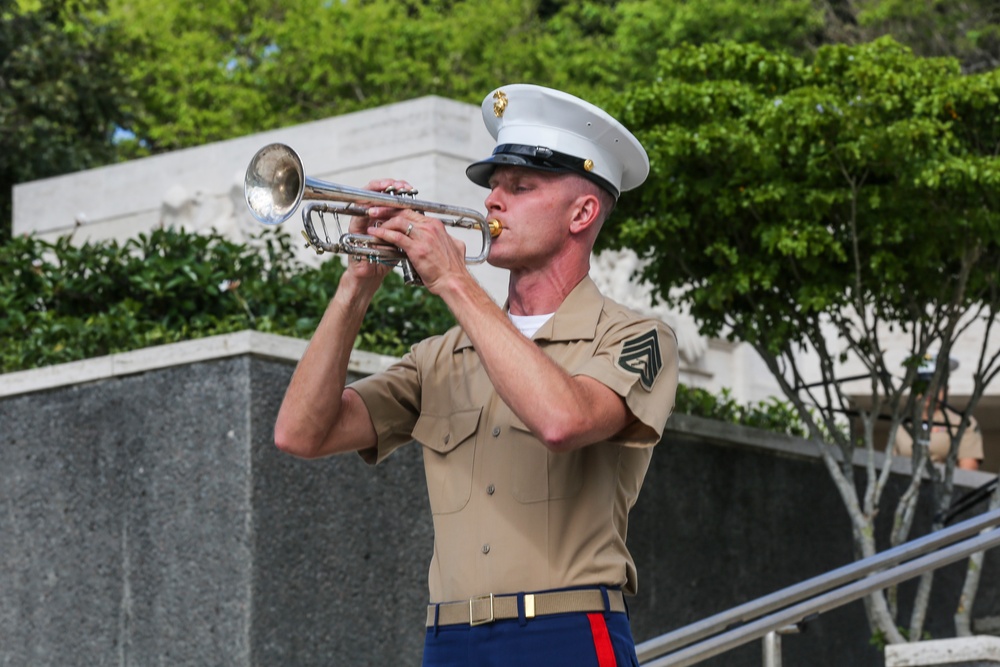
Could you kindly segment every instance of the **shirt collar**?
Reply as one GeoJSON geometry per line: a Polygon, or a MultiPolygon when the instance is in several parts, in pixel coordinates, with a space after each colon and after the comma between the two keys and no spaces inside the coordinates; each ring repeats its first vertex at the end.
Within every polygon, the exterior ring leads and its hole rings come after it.
{"type": "MultiPolygon", "coordinates": [[[[571,291],[557,309],[555,313],[536,333],[532,340],[566,341],[577,340],[591,340],[596,336],[597,326],[604,304],[604,298],[590,276],[585,276],[571,291]]],[[[473,345],[464,331],[456,342],[456,351],[473,345]]],[[[509,304],[505,302],[504,311],[508,310],[509,304]]]]}

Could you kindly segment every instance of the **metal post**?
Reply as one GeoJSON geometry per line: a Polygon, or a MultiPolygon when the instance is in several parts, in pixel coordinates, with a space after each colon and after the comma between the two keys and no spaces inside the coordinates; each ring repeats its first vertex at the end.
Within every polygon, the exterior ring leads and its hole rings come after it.
{"type": "Polygon", "coordinates": [[[763,661],[763,667],[782,667],[781,648],[781,637],[776,630],[772,630],[763,637],[763,649],[762,653],[763,661]]]}
{"type": "Polygon", "coordinates": [[[796,634],[802,631],[802,627],[798,624],[790,624],[785,626],[771,631],[764,636],[763,641],[763,667],[782,667],[781,635],[796,634]]]}

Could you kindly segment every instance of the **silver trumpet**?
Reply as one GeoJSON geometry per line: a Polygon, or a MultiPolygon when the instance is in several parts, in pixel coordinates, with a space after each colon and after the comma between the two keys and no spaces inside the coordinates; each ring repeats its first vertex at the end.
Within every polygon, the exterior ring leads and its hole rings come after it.
{"type": "Polygon", "coordinates": [[[290,218],[303,200],[309,200],[302,208],[303,234],[309,247],[319,254],[326,252],[346,254],[359,259],[401,266],[405,283],[417,285],[422,283],[403,251],[371,235],[344,233],[340,225],[339,215],[366,216],[369,207],[378,206],[413,210],[440,218],[445,225],[467,229],[478,229],[482,236],[482,249],[478,255],[465,257],[466,264],[480,264],[487,259],[492,239],[502,233],[501,223],[495,219],[488,220],[475,210],[415,199],[416,191],[402,192],[376,192],[322,181],[305,176],[301,160],[294,150],[285,144],[273,143],[262,147],[253,157],[246,171],[244,190],[246,202],[254,218],[263,224],[277,225],[290,218]],[[332,241],[326,228],[324,213],[333,214],[337,229],[337,240],[332,241]],[[318,214],[325,238],[321,239],[313,224],[313,213],[318,214]]]}

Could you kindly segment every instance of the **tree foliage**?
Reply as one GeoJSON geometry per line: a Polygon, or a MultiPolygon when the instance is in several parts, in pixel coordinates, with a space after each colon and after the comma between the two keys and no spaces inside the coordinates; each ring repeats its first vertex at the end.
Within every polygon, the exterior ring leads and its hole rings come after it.
{"type": "Polygon", "coordinates": [[[458,0],[334,2],[311,0],[254,0],[212,5],[135,0],[110,0],[110,16],[138,48],[138,53],[120,53],[119,65],[138,97],[130,129],[136,136],[130,155],[167,151],[432,94],[474,103],[499,83],[522,81],[551,86],[596,99],[612,96],[631,82],[655,76],[656,51],[685,43],[708,44],[725,39],[803,55],[824,44],[838,41],[859,42],[894,30],[922,47],[920,52],[988,58],[997,21],[986,1],[941,0],[922,12],[896,0],[871,0],[857,5],[816,0],[719,0],[595,2],[591,0],[458,0]],[[952,38],[971,46],[950,48],[952,38]]]}
{"type": "Polygon", "coordinates": [[[606,104],[632,83],[656,77],[657,51],[686,43],[709,44],[724,40],[759,44],[769,49],[806,57],[822,44],[866,42],[876,35],[892,34],[924,55],[955,55],[970,69],[988,69],[1000,62],[997,10],[993,0],[670,0],[456,0],[331,2],[327,0],[249,0],[209,4],[148,0],[3,0],[0,6],[0,137],[3,159],[0,170],[5,192],[0,198],[0,243],[9,228],[9,188],[12,184],[131,158],[180,149],[432,94],[474,103],[497,84],[519,81],[550,85],[606,104]]]}
{"type": "MultiPolygon", "coordinates": [[[[812,63],[756,48],[727,45],[674,50],[662,60],[663,82],[638,87],[629,100],[628,120],[641,131],[654,163],[653,185],[625,207],[632,219],[620,229],[620,243],[639,248],[679,238],[689,243],[667,244],[654,268],[660,288],[682,287],[695,315],[715,336],[725,329],[774,353],[807,341],[817,315],[866,302],[877,303],[880,316],[896,322],[918,320],[926,303],[948,304],[971,254],[990,268],[988,254],[997,240],[998,165],[994,156],[1000,141],[996,104],[1000,75],[960,76],[954,61],[915,59],[896,43],[884,40],[861,48],[825,48],[812,63]]],[[[962,306],[987,296],[993,273],[973,272],[962,306]]]]}
{"type": "MultiPolygon", "coordinates": [[[[870,455],[868,485],[857,486],[852,464],[856,441],[844,426],[844,413],[859,414],[869,455],[876,450],[872,423],[882,415],[891,418],[890,432],[918,410],[913,389],[917,361],[935,347],[945,362],[958,337],[973,323],[986,329],[969,412],[1000,368],[988,342],[1000,298],[997,288],[1000,265],[1000,71],[964,76],[956,60],[915,58],[908,49],[887,38],[858,47],[824,46],[809,60],[735,43],[673,49],[662,54],[657,82],[636,86],[622,103],[621,115],[648,148],[652,177],[638,193],[619,202],[618,225],[604,238],[646,254],[645,276],[663,299],[690,311],[706,334],[743,340],[758,350],[819,446],[850,515],[859,554],[875,554],[874,526],[890,465],[877,470],[870,455]],[[859,406],[838,381],[838,372],[848,358],[861,363],[870,374],[871,406],[859,406]],[[886,365],[885,337],[892,329],[908,334],[911,364],[902,375],[886,365]],[[804,388],[819,377],[819,388],[804,388]]],[[[939,503],[950,503],[952,459],[943,478],[925,459],[914,457],[917,484],[924,469],[939,482],[939,503]]],[[[893,641],[902,640],[890,613],[876,609],[877,628],[893,641]]],[[[897,539],[905,539],[910,508],[899,505],[897,539]]]]}
{"type": "Polygon", "coordinates": [[[136,150],[158,152],[323,118],[430,94],[475,102],[499,80],[536,76],[545,65],[536,46],[532,3],[525,0],[485,0],[410,2],[383,0],[344,3],[309,0],[250,0],[222,5],[194,5],[139,0],[113,2],[112,15],[121,21],[131,38],[144,46],[140,56],[121,61],[140,96],[132,129],[138,139],[136,150]]]}
{"type": "Polygon", "coordinates": [[[18,183],[76,171],[113,162],[117,154],[112,139],[116,127],[128,124],[125,109],[130,96],[129,83],[115,65],[115,55],[122,43],[114,26],[101,19],[101,2],[82,0],[71,2],[48,0],[18,3],[13,0],[1,0],[0,5],[0,222],[0,244],[8,236],[12,207],[11,187],[18,183]]]}
{"type": "Polygon", "coordinates": [[[864,0],[855,4],[857,8],[848,20],[849,30],[841,31],[841,36],[848,32],[853,42],[869,41],[880,36],[889,35],[911,47],[920,56],[950,56],[958,58],[966,72],[978,72],[994,69],[1000,64],[1000,6],[992,0],[864,0]]]}

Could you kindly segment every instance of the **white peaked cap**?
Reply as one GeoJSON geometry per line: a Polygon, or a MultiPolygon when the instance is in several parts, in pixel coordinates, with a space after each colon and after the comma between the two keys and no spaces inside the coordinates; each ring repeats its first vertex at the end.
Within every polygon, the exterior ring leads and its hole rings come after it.
{"type": "MultiPolygon", "coordinates": [[[[934,374],[938,361],[938,353],[934,352],[929,352],[923,356],[922,362],[918,368],[918,376],[930,376],[934,374]]],[[[948,371],[953,371],[957,369],[959,365],[958,359],[949,356],[948,361],[948,371]]]]}
{"type": "Polygon", "coordinates": [[[486,96],[482,104],[482,113],[487,129],[498,142],[492,156],[469,166],[467,176],[478,185],[489,187],[489,177],[498,165],[515,165],[551,171],[575,172],[601,185],[617,198],[621,192],[635,188],[643,183],[649,172],[649,162],[646,152],[633,134],[614,118],[598,107],[574,96],[560,91],[530,84],[514,84],[498,88],[486,96]]]}

